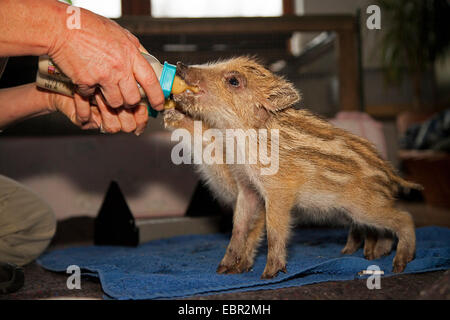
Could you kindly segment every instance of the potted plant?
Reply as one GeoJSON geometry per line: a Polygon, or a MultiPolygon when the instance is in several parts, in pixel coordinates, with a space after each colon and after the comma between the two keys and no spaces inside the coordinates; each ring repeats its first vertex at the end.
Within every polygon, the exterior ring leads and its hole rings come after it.
{"type": "MultiPolygon", "coordinates": [[[[450,13],[450,3],[446,0],[378,0],[382,15],[382,24],[383,34],[381,40],[381,56],[386,78],[391,83],[400,83],[406,74],[409,78],[413,89],[413,107],[415,111],[423,110],[422,81],[425,73],[429,72],[432,76],[433,86],[435,87],[434,65],[437,59],[448,54],[450,39],[449,25],[450,13]]],[[[436,94],[434,89],[433,91],[434,99],[436,94]]]]}

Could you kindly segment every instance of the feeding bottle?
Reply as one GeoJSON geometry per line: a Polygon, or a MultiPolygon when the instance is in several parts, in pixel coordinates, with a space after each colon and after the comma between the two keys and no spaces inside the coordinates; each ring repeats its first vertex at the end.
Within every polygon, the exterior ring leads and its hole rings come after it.
{"type": "MultiPolygon", "coordinates": [[[[142,53],[143,56],[152,67],[160,83],[166,101],[165,108],[169,108],[173,107],[173,103],[169,103],[168,99],[169,99],[171,93],[178,94],[188,89],[197,93],[198,88],[188,86],[183,79],[176,75],[176,66],[165,62],[161,64],[158,59],[151,55],[146,53],[142,53]]],[[[37,86],[51,91],[71,96],[73,96],[75,86],[72,82],[53,62],[48,56],[41,56],[39,59],[39,64],[36,82],[37,86]]],[[[149,115],[156,117],[157,111],[149,107],[148,109],[149,115]]],[[[138,83],[139,90],[143,99],[147,99],[144,91],[138,83]]],[[[95,99],[91,99],[91,103],[95,104],[95,99]]]]}

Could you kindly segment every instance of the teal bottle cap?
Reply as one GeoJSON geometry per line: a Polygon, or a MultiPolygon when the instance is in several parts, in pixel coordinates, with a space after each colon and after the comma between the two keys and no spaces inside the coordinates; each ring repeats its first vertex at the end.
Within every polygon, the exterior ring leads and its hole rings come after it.
{"type": "MultiPolygon", "coordinates": [[[[174,78],[176,74],[176,66],[168,63],[164,61],[164,64],[160,79],[160,83],[164,96],[166,99],[170,96],[173,84],[174,78]]],[[[149,106],[148,108],[148,112],[150,116],[156,118],[158,114],[158,112],[149,106]]]]}
{"type": "Polygon", "coordinates": [[[164,61],[164,66],[161,75],[160,80],[160,84],[164,94],[164,97],[167,99],[170,95],[175,75],[176,75],[176,66],[168,63],[164,61]]]}
{"type": "Polygon", "coordinates": [[[150,106],[150,103],[147,102],[148,107],[147,108],[149,116],[154,117],[152,118],[156,118],[158,114],[158,111],[157,111],[150,106]]]}

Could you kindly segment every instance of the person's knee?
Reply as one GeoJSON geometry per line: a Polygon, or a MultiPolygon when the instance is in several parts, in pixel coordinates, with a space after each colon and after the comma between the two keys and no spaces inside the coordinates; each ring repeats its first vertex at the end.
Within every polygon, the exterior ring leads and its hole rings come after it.
{"type": "Polygon", "coordinates": [[[56,229],[56,219],[52,209],[45,201],[25,187],[17,183],[3,179],[0,183],[0,190],[3,194],[0,191],[0,196],[2,203],[0,207],[0,260],[21,265],[27,264],[35,259],[46,249],[55,233],[56,229]],[[6,182],[10,184],[5,187],[6,182]]]}
{"type": "Polygon", "coordinates": [[[23,265],[31,262],[41,255],[49,245],[56,231],[56,218],[54,212],[48,204],[42,201],[36,207],[37,219],[35,223],[31,224],[19,234],[19,238],[25,237],[29,242],[24,244],[23,250],[24,256],[23,262],[17,265],[23,265]]]}

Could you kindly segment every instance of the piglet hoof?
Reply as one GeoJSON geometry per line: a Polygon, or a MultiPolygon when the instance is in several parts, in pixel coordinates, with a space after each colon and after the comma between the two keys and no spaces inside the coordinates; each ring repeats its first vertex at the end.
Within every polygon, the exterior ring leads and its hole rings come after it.
{"type": "Polygon", "coordinates": [[[392,250],[392,239],[381,239],[383,240],[379,240],[376,245],[374,251],[374,255],[376,259],[380,258],[384,256],[389,255],[392,250]]]}
{"type": "Polygon", "coordinates": [[[250,271],[251,267],[251,265],[244,263],[239,263],[241,264],[236,264],[229,266],[223,264],[219,264],[218,268],[217,268],[216,272],[220,274],[237,274],[250,271]]]}
{"type": "Polygon", "coordinates": [[[346,246],[341,250],[341,254],[350,255],[357,251],[358,248],[346,246]]]}
{"type": "Polygon", "coordinates": [[[414,252],[406,253],[401,253],[397,252],[396,256],[394,257],[393,264],[393,270],[391,270],[395,273],[399,273],[403,272],[406,267],[407,264],[414,259],[414,252]]]}
{"type": "Polygon", "coordinates": [[[407,264],[403,263],[398,262],[393,264],[393,268],[392,272],[396,273],[400,273],[403,272],[406,267],[406,265],[407,264]]]}
{"type": "Polygon", "coordinates": [[[228,267],[224,265],[219,265],[216,271],[216,273],[222,274],[226,274],[228,270],[228,267]]]}
{"type": "Polygon", "coordinates": [[[169,109],[164,111],[164,124],[166,128],[178,128],[181,122],[185,117],[182,113],[175,109],[169,109]]]}
{"type": "Polygon", "coordinates": [[[406,267],[407,263],[412,259],[408,259],[401,257],[397,257],[397,255],[394,259],[393,263],[393,267],[392,272],[397,273],[399,273],[403,272],[406,267]]]}
{"type": "Polygon", "coordinates": [[[365,252],[364,255],[365,259],[370,260],[368,261],[373,260],[377,259],[377,258],[374,253],[373,251],[368,251],[370,252],[365,252]]]}
{"type": "Polygon", "coordinates": [[[235,265],[233,266],[219,265],[216,271],[217,273],[222,274],[236,274],[244,272],[240,270],[235,265]]]}
{"type": "Polygon", "coordinates": [[[280,272],[287,273],[286,266],[272,270],[266,266],[266,267],[261,277],[261,279],[271,279],[275,278],[278,274],[280,272]]]}

